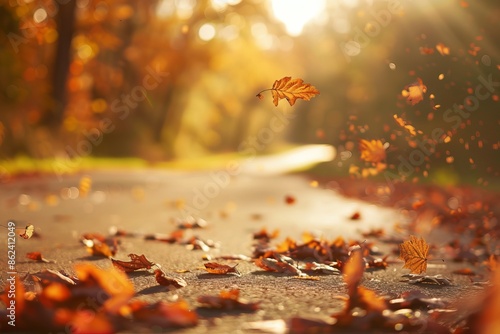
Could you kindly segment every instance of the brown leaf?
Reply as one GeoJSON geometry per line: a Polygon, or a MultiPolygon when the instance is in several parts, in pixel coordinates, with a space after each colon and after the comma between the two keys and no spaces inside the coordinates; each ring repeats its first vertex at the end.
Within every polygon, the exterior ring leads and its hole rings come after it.
{"type": "Polygon", "coordinates": [[[344,278],[345,282],[347,285],[349,296],[353,296],[360,282],[364,272],[365,266],[363,256],[361,250],[352,251],[349,259],[345,265],[343,270],[344,278]]]}
{"type": "Polygon", "coordinates": [[[45,259],[40,252],[31,252],[26,254],[26,257],[29,259],[36,261],[48,263],[54,263],[57,261],[45,259]]]}
{"type": "Polygon", "coordinates": [[[27,225],[23,233],[19,234],[19,236],[25,239],[30,239],[32,236],[34,232],[34,225],[27,225]]]}
{"type": "Polygon", "coordinates": [[[156,264],[149,261],[144,255],[128,254],[132,261],[123,261],[112,259],[111,260],[114,267],[125,272],[131,272],[142,269],[152,269],[150,268],[156,264]]]}
{"type": "Polygon", "coordinates": [[[279,261],[275,259],[271,258],[266,258],[262,257],[256,260],[255,259],[255,264],[259,267],[267,271],[283,273],[300,276],[302,274],[300,270],[294,266],[286,262],[279,261]]]}
{"type": "Polygon", "coordinates": [[[154,272],[155,276],[156,282],[160,285],[167,286],[172,286],[176,288],[181,288],[187,286],[187,282],[184,279],[180,278],[169,277],[165,276],[165,273],[159,269],[158,269],[154,272]]]}
{"type": "Polygon", "coordinates": [[[253,312],[259,308],[259,302],[252,303],[239,299],[239,289],[233,289],[228,291],[221,291],[218,296],[214,296],[206,295],[198,297],[198,303],[204,304],[208,307],[217,309],[230,311],[234,310],[249,311],[253,312]]]}
{"type": "Polygon", "coordinates": [[[400,250],[400,258],[403,259],[405,263],[403,267],[404,268],[410,269],[411,273],[419,274],[426,271],[427,265],[427,257],[429,249],[429,246],[422,237],[418,238],[414,236],[410,236],[410,240],[404,242],[399,246],[400,250]]]}
{"type": "Polygon", "coordinates": [[[237,265],[233,267],[226,265],[213,262],[209,262],[204,264],[205,267],[207,272],[213,274],[223,275],[231,273],[233,273],[239,276],[241,276],[239,272],[236,268],[237,265]]]}
{"type": "Polygon", "coordinates": [[[264,91],[271,90],[274,105],[277,106],[280,99],[285,99],[289,102],[290,106],[293,106],[298,98],[308,101],[316,95],[321,93],[314,87],[310,84],[305,84],[301,78],[293,79],[290,77],[286,77],[275,81],[271,89],[267,89],[262,91],[256,95],[260,99],[264,98],[262,94],[264,91]]]}

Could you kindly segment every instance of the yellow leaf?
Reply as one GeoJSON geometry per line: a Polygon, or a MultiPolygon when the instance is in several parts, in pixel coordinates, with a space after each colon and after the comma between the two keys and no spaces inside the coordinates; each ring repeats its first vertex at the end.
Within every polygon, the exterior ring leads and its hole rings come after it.
{"type": "Polygon", "coordinates": [[[404,260],[405,263],[403,267],[409,269],[413,273],[419,274],[426,271],[427,265],[427,257],[429,249],[429,246],[422,237],[418,238],[414,236],[410,236],[410,240],[404,242],[399,246],[400,250],[400,258],[404,260]]]}
{"type": "Polygon", "coordinates": [[[267,89],[262,91],[256,95],[259,99],[263,99],[262,93],[265,91],[271,90],[274,105],[277,106],[280,99],[285,99],[289,102],[290,106],[294,105],[297,99],[302,99],[308,101],[316,95],[321,93],[314,87],[310,84],[304,83],[302,79],[298,78],[293,80],[291,77],[285,77],[275,81],[271,89],[267,89]]]}
{"type": "Polygon", "coordinates": [[[371,162],[376,163],[380,162],[386,159],[386,155],[385,146],[381,140],[373,140],[369,141],[367,140],[361,139],[359,143],[359,149],[361,152],[361,159],[367,162],[371,162]]]}

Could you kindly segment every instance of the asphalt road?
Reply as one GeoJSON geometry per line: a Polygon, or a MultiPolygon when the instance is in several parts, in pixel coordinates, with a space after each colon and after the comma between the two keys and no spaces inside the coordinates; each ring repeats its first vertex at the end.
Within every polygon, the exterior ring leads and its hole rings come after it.
{"type": "MultiPolygon", "coordinates": [[[[213,257],[229,254],[252,255],[252,234],[264,227],[270,230],[279,229],[278,243],[288,236],[299,240],[303,232],[310,231],[330,239],[341,236],[347,239],[364,240],[360,233],[381,227],[390,232],[396,222],[404,225],[409,216],[397,210],[342,197],[332,189],[334,184],[314,184],[304,175],[241,175],[229,178],[214,172],[187,173],[144,170],[140,171],[93,172],[65,176],[61,178],[50,176],[21,178],[2,185],[0,193],[0,217],[2,226],[12,219],[19,228],[32,223],[41,237],[17,241],[17,271],[21,273],[34,273],[47,268],[71,272],[72,264],[87,261],[106,268],[112,265],[108,259],[91,257],[79,241],[81,234],[93,232],[107,234],[111,226],[141,234],[169,233],[176,229],[176,220],[192,214],[209,222],[209,227],[191,232],[205,240],[213,240],[219,246],[208,251],[186,249],[185,245],[169,244],[145,240],[140,237],[123,238],[115,258],[126,261],[128,253],[145,254],[149,260],[160,264],[165,271],[184,278],[188,284],[185,288],[169,291],[158,287],[152,275],[135,275],[131,277],[139,298],[151,301],[184,299],[194,308],[198,307],[197,297],[206,294],[218,294],[221,289],[239,288],[242,297],[250,301],[261,301],[260,310],[253,313],[226,313],[202,311],[200,324],[196,327],[178,331],[184,333],[248,333],[248,323],[262,320],[285,319],[295,316],[325,318],[342,308],[343,302],[333,297],[346,294],[342,276],[326,275],[315,281],[295,279],[291,277],[265,272],[250,262],[241,261],[238,266],[242,277],[209,275],[202,269],[205,253],[213,257]],[[25,253],[39,251],[48,259],[54,259],[56,263],[40,263],[25,259],[25,253]],[[76,191],[83,174],[89,175],[92,186],[86,195],[76,191]],[[360,220],[349,219],[357,211],[360,215],[360,220]],[[177,274],[178,270],[188,270],[177,274]]],[[[403,291],[414,290],[416,286],[401,282],[402,262],[394,262],[385,270],[366,273],[362,284],[380,293],[395,297],[403,291]]],[[[417,288],[430,297],[467,298],[472,292],[466,278],[454,274],[452,286],[439,288],[422,286],[417,288]]],[[[448,273],[454,263],[430,265],[429,274],[448,273]]],[[[0,263],[2,268],[6,267],[6,235],[0,239],[0,263]]],[[[380,243],[381,251],[389,254],[395,246],[380,243]]],[[[154,332],[156,328],[138,328],[137,331],[154,332]]],[[[5,272],[2,272],[0,283],[5,286],[5,272]]],[[[233,266],[236,261],[219,261],[233,266]]],[[[396,256],[391,255],[390,260],[396,260],[396,256]]]]}

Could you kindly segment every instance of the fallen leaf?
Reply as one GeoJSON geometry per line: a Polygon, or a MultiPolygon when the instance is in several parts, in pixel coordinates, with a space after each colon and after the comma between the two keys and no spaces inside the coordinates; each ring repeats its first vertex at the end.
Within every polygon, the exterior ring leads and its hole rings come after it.
{"type": "Polygon", "coordinates": [[[25,239],[29,239],[33,236],[34,230],[34,225],[27,225],[23,233],[19,234],[19,236],[25,239]]]}
{"type": "Polygon", "coordinates": [[[180,278],[167,277],[163,271],[157,268],[154,272],[156,281],[159,285],[171,287],[180,288],[187,286],[187,282],[184,279],[180,278]]]}
{"type": "Polygon", "coordinates": [[[264,240],[268,242],[272,239],[276,238],[279,234],[279,230],[277,229],[272,232],[273,233],[268,232],[266,228],[262,228],[261,230],[253,234],[253,239],[262,240],[264,240]]]}
{"type": "Polygon", "coordinates": [[[438,275],[430,276],[426,275],[410,274],[405,274],[401,276],[407,278],[409,278],[408,283],[413,284],[426,284],[447,285],[451,285],[451,280],[448,279],[439,274],[438,275]]]}
{"type": "Polygon", "coordinates": [[[40,252],[29,252],[31,253],[27,253],[26,256],[27,258],[32,260],[47,263],[56,263],[56,261],[52,260],[45,259],[40,252]]]}
{"type": "Polygon", "coordinates": [[[236,270],[236,265],[232,267],[227,265],[221,264],[214,262],[209,262],[204,264],[205,267],[207,272],[213,274],[223,275],[233,273],[239,276],[241,275],[237,269],[236,270]]]}
{"type": "Polygon", "coordinates": [[[136,254],[128,254],[131,260],[127,262],[114,259],[111,259],[112,263],[114,267],[125,272],[131,272],[142,269],[152,269],[150,268],[156,264],[147,259],[144,254],[140,256],[136,254]]]}
{"type": "Polygon", "coordinates": [[[400,258],[404,260],[405,263],[403,267],[404,268],[410,269],[411,273],[419,274],[426,271],[427,265],[427,257],[429,249],[428,245],[422,237],[418,238],[414,236],[410,236],[410,240],[404,242],[399,246],[400,250],[400,258]]]}
{"type": "Polygon", "coordinates": [[[254,261],[257,266],[267,271],[283,273],[300,276],[302,274],[300,270],[294,266],[288,263],[284,262],[271,258],[266,258],[262,257],[254,261]]]}
{"type": "Polygon", "coordinates": [[[259,99],[263,99],[262,93],[266,91],[271,90],[274,105],[277,106],[280,99],[285,99],[289,102],[290,106],[293,106],[298,98],[308,101],[316,95],[320,93],[315,87],[310,84],[305,84],[301,78],[293,79],[290,77],[286,77],[275,81],[271,89],[267,89],[260,92],[256,95],[259,99]]]}
{"type": "Polygon", "coordinates": [[[176,327],[180,328],[197,326],[198,321],[198,317],[196,313],[190,309],[189,305],[184,301],[180,301],[172,303],[166,303],[161,301],[153,304],[149,304],[143,301],[136,300],[129,305],[131,312],[130,312],[133,319],[139,322],[142,322],[153,328],[156,326],[168,328],[171,327],[175,328],[176,327]]]}
{"type": "Polygon", "coordinates": [[[259,309],[259,302],[250,303],[246,301],[239,298],[239,289],[232,289],[227,291],[221,291],[218,296],[205,295],[198,297],[198,302],[208,307],[221,310],[231,311],[236,310],[253,312],[259,309]]]}

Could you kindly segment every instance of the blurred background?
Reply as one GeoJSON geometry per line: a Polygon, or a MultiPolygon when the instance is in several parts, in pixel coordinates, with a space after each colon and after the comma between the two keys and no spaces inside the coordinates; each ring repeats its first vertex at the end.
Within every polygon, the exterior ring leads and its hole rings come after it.
{"type": "Polygon", "coordinates": [[[500,5],[497,0],[470,1],[454,0],[385,1],[373,0],[89,0],[69,1],[47,0],[2,0],[0,11],[0,67],[0,160],[3,170],[18,159],[41,160],[133,157],[152,165],[169,161],[246,153],[250,140],[269,127],[275,117],[285,125],[257,144],[256,153],[263,154],[305,144],[329,144],[337,149],[336,159],[322,166],[321,173],[385,179],[370,160],[362,160],[358,144],[361,139],[381,141],[386,153],[383,169],[408,180],[427,180],[449,183],[469,183],[487,186],[498,181],[500,162],[499,156],[500,28],[500,5]],[[284,100],[275,108],[269,91],[261,101],[255,95],[285,76],[300,78],[316,87],[322,93],[309,101],[299,101],[291,108],[284,100]],[[425,162],[411,163],[414,171],[405,174],[402,160],[417,160],[421,155],[425,162]],[[417,100],[407,98],[411,87],[417,87],[422,96],[417,100]],[[395,114],[416,129],[416,134],[395,121],[395,114]],[[422,144],[433,152],[413,154],[422,144]],[[443,129],[437,142],[432,132],[437,129],[443,129]],[[366,173],[360,172],[363,168],[373,168],[366,173]]]}

